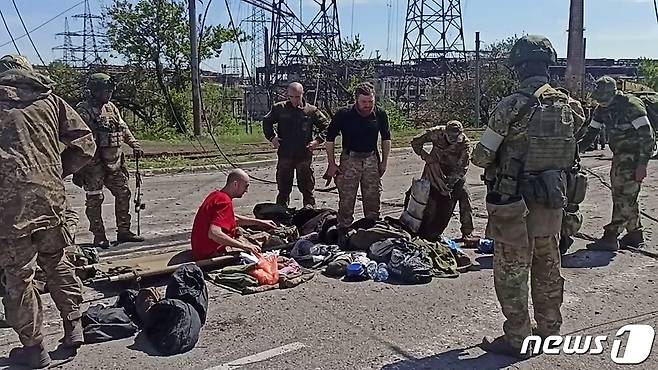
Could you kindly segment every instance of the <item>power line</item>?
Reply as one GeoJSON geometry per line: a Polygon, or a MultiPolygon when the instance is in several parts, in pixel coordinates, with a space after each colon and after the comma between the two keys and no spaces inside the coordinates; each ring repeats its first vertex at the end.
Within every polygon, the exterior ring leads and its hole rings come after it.
{"type": "Polygon", "coordinates": [[[0,44],[0,48],[10,44],[15,41],[13,40],[19,40],[40,29],[54,20],[65,14],[73,9],[77,7],[85,2],[85,0],[83,0],[59,13],[31,30],[28,32],[16,38],[2,44],[0,44]]]}
{"type": "Polygon", "coordinates": [[[656,0],[653,1],[654,5],[654,9],[656,17],[656,21],[658,22],[658,1],[656,0]]]}
{"type": "Polygon", "coordinates": [[[1,10],[0,11],[0,17],[1,17],[5,27],[11,39],[11,44],[12,42],[18,54],[20,54],[20,51],[10,30],[3,14],[1,10]]]}
{"type": "Polygon", "coordinates": [[[31,44],[42,64],[43,65],[45,66],[46,64],[40,54],[31,37],[20,12],[15,1],[16,0],[12,0],[12,2],[17,13],[20,21],[24,29],[31,44]]]}

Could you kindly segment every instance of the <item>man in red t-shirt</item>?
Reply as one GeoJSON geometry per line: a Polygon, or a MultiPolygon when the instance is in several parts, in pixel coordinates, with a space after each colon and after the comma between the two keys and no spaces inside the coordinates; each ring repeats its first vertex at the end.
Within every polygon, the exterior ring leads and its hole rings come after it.
{"type": "Polygon", "coordinates": [[[223,254],[230,248],[252,252],[260,252],[260,247],[240,236],[238,230],[238,226],[255,226],[261,229],[269,230],[275,228],[276,224],[272,221],[252,218],[235,214],[232,199],[240,198],[247,192],[249,185],[249,177],[247,173],[239,168],[230,172],[227,178],[226,185],[220,190],[216,190],[209,194],[201,205],[196,214],[191,236],[192,253],[196,261],[211,258],[223,254]]]}

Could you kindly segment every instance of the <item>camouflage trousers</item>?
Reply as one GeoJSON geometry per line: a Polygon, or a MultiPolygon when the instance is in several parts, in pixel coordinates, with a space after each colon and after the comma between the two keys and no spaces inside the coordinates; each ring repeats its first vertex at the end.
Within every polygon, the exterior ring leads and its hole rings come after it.
{"type": "Polygon", "coordinates": [[[364,217],[375,220],[379,218],[380,214],[380,202],[382,189],[381,178],[379,174],[379,160],[378,155],[374,153],[368,156],[361,156],[355,153],[342,152],[340,159],[340,173],[335,179],[339,194],[339,208],[337,216],[338,227],[342,228],[350,226],[354,219],[354,210],[358,191],[360,186],[361,190],[364,217]]]}
{"type": "Polygon", "coordinates": [[[472,213],[472,209],[469,189],[467,184],[465,183],[461,187],[456,189],[453,192],[453,197],[455,197],[457,202],[459,202],[459,208],[460,230],[463,235],[468,235],[472,233],[474,229],[472,213]]]}
{"type": "Polygon", "coordinates": [[[78,175],[82,177],[82,182],[83,188],[86,192],[86,214],[89,221],[89,230],[95,235],[105,235],[105,229],[102,217],[102,204],[104,200],[103,190],[103,186],[107,187],[115,198],[115,213],[117,232],[129,232],[131,224],[130,205],[131,193],[128,183],[128,172],[123,165],[119,171],[110,171],[102,164],[86,166],[78,175]]]}
{"type": "Polygon", "coordinates": [[[276,203],[288,207],[290,196],[293,186],[293,180],[296,173],[297,180],[297,186],[303,197],[303,206],[310,205],[315,207],[315,200],[313,192],[315,185],[315,179],[312,164],[312,157],[306,158],[282,158],[280,157],[277,162],[276,177],[278,192],[276,203]]]}
{"type": "Polygon", "coordinates": [[[5,296],[3,300],[6,311],[6,320],[17,333],[21,342],[25,346],[31,346],[41,343],[43,339],[42,329],[43,319],[41,299],[34,283],[35,272],[37,265],[45,272],[48,286],[51,296],[63,319],[68,320],[73,320],[81,317],[80,306],[83,300],[82,293],[82,284],[75,274],[74,267],[65,256],[64,249],[67,245],[65,233],[62,226],[50,229],[36,231],[32,235],[17,239],[0,239],[0,267],[4,268],[5,280],[5,296]]]}
{"type": "Polygon", "coordinates": [[[614,154],[610,174],[613,206],[611,222],[604,227],[605,231],[613,233],[617,235],[621,234],[625,229],[630,232],[642,229],[638,200],[641,184],[635,180],[635,171],[637,164],[637,160],[635,154],[614,154]]]}
{"type": "Polygon", "coordinates": [[[562,220],[562,209],[549,209],[538,206],[527,208],[525,202],[521,201],[512,204],[502,205],[486,204],[490,216],[486,235],[495,241],[493,266],[495,291],[506,320],[503,326],[506,341],[515,348],[520,348],[525,338],[531,334],[531,324],[528,309],[528,280],[530,277],[531,293],[537,330],[536,334],[544,336],[559,334],[562,318],[560,310],[563,299],[564,280],[561,275],[560,268],[559,236],[562,220]]]}

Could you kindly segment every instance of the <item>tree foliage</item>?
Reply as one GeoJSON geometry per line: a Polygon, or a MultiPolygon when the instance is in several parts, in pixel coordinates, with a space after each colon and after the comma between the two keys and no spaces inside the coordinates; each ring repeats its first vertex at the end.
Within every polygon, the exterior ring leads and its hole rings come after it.
{"type": "Polygon", "coordinates": [[[655,91],[658,91],[658,61],[651,60],[645,59],[640,63],[639,70],[640,74],[643,76],[645,84],[651,88],[655,91]]]}
{"type": "MultiPolygon", "coordinates": [[[[185,94],[191,85],[189,25],[186,1],[174,0],[140,0],[135,3],[127,0],[115,0],[107,11],[107,33],[112,49],[122,55],[130,68],[129,78],[124,79],[126,91],[134,93],[130,99],[130,94],[126,94],[125,107],[131,110],[141,117],[153,106],[157,107],[154,120],[167,120],[180,132],[186,131],[189,113],[189,100],[185,94]]],[[[220,56],[223,44],[236,38],[236,33],[218,25],[204,25],[202,31],[203,36],[199,44],[199,60],[220,56]]]]}

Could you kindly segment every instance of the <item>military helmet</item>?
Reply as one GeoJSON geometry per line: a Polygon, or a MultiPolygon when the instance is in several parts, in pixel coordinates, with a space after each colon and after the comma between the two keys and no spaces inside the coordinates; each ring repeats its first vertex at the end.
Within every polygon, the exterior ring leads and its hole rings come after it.
{"type": "Polygon", "coordinates": [[[607,102],[611,100],[616,94],[617,90],[617,85],[615,80],[611,77],[607,76],[603,76],[595,81],[595,87],[591,95],[592,99],[596,100],[598,102],[607,102]]]}
{"type": "Polygon", "coordinates": [[[15,54],[9,54],[0,58],[0,73],[10,69],[20,69],[24,70],[33,71],[32,65],[27,58],[21,55],[15,54]]]}
{"type": "Polygon", "coordinates": [[[510,65],[515,66],[527,62],[544,62],[550,65],[557,64],[557,54],[549,39],[543,36],[537,35],[526,35],[516,41],[511,50],[508,61],[510,65]]]}
{"type": "Polygon", "coordinates": [[[95,73],[90,75],[87,81],[86,87],[90,90],[95,91],[99,90],[114,89],[115,85],[113,79],[108,74],[102,73],[95,73]]]}

